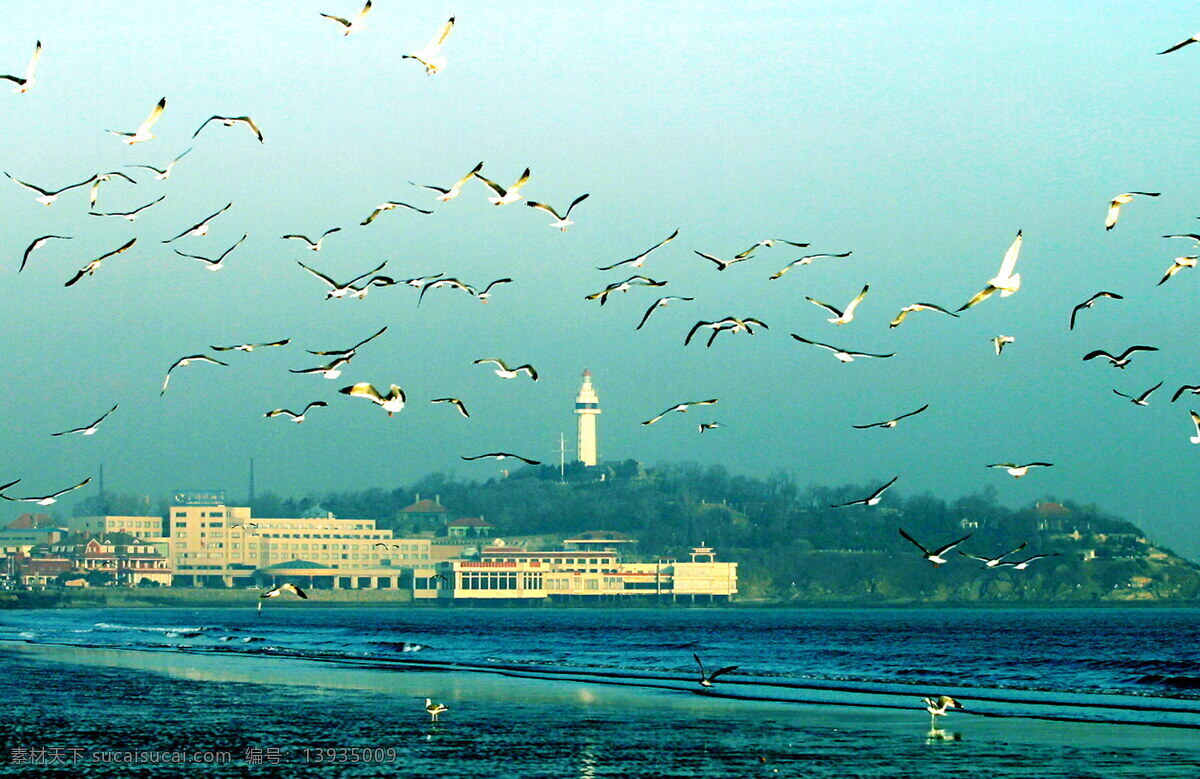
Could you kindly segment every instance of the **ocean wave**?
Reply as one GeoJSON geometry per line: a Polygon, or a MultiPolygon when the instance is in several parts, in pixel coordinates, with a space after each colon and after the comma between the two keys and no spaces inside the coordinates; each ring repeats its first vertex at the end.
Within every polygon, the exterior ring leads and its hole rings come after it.
{"type": "Polygon", "coordinates": [[[1148,674],[1137,679],[1138,683],[1152,685],[1157,685],[1179,689],[1196,690],[1200,690],[1200,677],[1179,675],[1173,676],[1169,676],[1158,674],[1148,674]]]}

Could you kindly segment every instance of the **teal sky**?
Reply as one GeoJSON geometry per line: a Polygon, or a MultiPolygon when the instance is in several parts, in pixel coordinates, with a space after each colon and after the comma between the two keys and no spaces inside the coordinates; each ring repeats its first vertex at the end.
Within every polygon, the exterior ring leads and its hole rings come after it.
{"type": "Polygon", "coordinates": [[[1194,395],[1168,402],[1176,386],[1200,383],[1194,332],[1200,273],[1188,270],[1155,287],[1172,258],[1194,250],[1161,234],[1197,231],[1199,45],[1160,58],[1153,55],[1200,28],[1194,4],[1064,3],[406,3],[378,0],[363,32],[346,37],[317,13],[354,14],[355,1],[174,4],[129,1],[12,3],[0,36],[0,72],[22,73],[36,38],[45,44],[36,87],[21,96],[0,85],[3,171],[51,188],[131,164],[162,165],[193,144],[168,182],[105,183],[97,210],[122,210],[168,196],[134,223],[87,216],[86,190],[71,191],[47,209],[10,181],[0,180],[0,276],[6,368],[0,376],[0,481],[23,478],[16,495],[48,493],[105,468],[109,490],[160,495],[178,487],[245,491],[247,459],[256,458],[260,490],[286,494],[394,486],[438,469],[481,479],[498,473],[496,462],[462,463],[459,455],[502,449],[552,461],[560,430],[573,437],[572,403],[583,367],[593,370],[602,405],[600,454],[610,459],[695,460],[757,475],[787,469],[802,483],[880,483],[898,474],[897,490],[952,498],[993,484],[1011,506],[1050,496],[1095,502],[1142,524],[1156,540],[1197,556],[1200,446],[1188,444],[1194,395]],[[397,279],[441,271],[477,285],[512,275],[486,306],[458,292],[434,290],[418,310],[412,288],[377,288],[364,300],[323,300],[323,286],[296,266],[296,259],[346,279],[385,261],[397,279]],[[525,196],[561,207],[588,191],[567,234],[550,228],[548,215],[519,205],[492,207],[478,181],[444,205],[407,181],[447,186],[482,159],[485,174],[505,185],[532,167],[525,196]],[[909,302],[959,307],[988,281],[1017,230],[1024,230],[1020,293],[987,301],[957,319],[919,312],[894,331],[886,323],[909,302]],[[680,238],[652,256],[642,271],[671,285],[617,296],[602,308],[582,298],[625,275],[594,270],[651,246],[678,227],[680,238]],[[815,252],[854,252],[766,279],[801,252],[774,247],[720,274],[693,249],[728,257],[764,237],[811,242],[815,252]],[[160,399],[166,367],[208,345],[289,338],[292,345],[178,370],[160,399]],[[345,347],[388,324],[336,382],[286,372],[319,364],[302,350],[345,347]],[[730,315],[759,317],[770,330],[682,347],[691,324],[730,315]],[[402,385],[411,405],[395,418],[335,390],[355,381],[402,385]],[[459,21],[445,48],[448,68],[432,79],[400,55],[420,48],[451,13],[459,21]],[[1122,371],[1079,359],[1091,349],[1119,350],[1136,342],[1160,347],[1122,371]],[[169,102],[152,141],[127,147],[104,130],[133,130],[164,94],[169,102]],[[503,381],[471,360],[494,356],[538,366],[542,381],[503,381]],[[837,328],[804,295],[844,306],[866,282],[872,286],[853,323],[837,328]],[[842,365],[787,333],[897,358],[842,365]],[[86,262],[137,235],[137,245],[70,289],[61,285],[86,262]],[[1164,193],[1129,205],[1111,234],[1102,229],[1108,200],[1130,189],[1164,193]],[[267,139],[260,146],[244,127],[195,129],[211,114],[253,115],[267,139]],[[216,255],[244,233],[250,236],[218,274],[170,250],[216,255]],[[159,244],[231,200],[208,237],[159,244]],[[1075,332],[1066,331],[1071,307],[1103,288],[1126,296],[1082,313],[1075,332]],[[983,466],[1003,460],[1055,462],[1019,481],[983,466]],[[927,403],[931,411],[892,430],[855,431],[849,425],[884,420],[927,403]],[[436,209],[432,217],[396,210],[358,227],[375,205],[390,198],[436,209]],[[316,254],[278,236],[344,227],[316,254]],[[713,396],[719,405],[640,426],[669,405],[713,396]],[[90,438],[48,435],[89,422],[117,401],[121,408],[90,438]],[[75,236],[35,252],[24,274],[15,273],[26,244],[45,232],[75,236]],[[326,399],[302,426],[261,414],[326,399]],[[642,332],[633,328],[659,293],[696,297],[655,313],[642,332]],[[1111,392],[1139,393],[1162,379],[1165,388],[1139,409],[1111,392]],[[427,400],[447,394],[465,399],[471,420],[427,400]],[[1002,332],[1018,339],[997,359],[988,340],[1002,332]],[[695,424],[714,418],[728,426],[699,437],[695,424]]]}

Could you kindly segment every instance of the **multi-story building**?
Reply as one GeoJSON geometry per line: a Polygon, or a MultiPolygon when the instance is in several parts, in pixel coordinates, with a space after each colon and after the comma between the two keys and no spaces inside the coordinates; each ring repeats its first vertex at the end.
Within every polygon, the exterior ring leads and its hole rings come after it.
{"type": "Polygon", "coordinates": [[[116,533],[127,533],[143,539],[160,538],[164,536],[164,518],[157,516],[80,516],[69,518],[66,522],[66,527],[73,532],[97,534],[116,533]]]}
{"type": "Polygon", "coordinates": [[[133,586],[148,582],[159,585],[171,585],[172,573],[166,557],[158,553],[154,545],[128,533],[112,533],[94,534],[81,533],[70,535],[33,547],[27,555],[17,559],[17,575],[21,583],[28,586],[46,586],[63,573],[78,573],[81,577],[93,572],[108,573],[115,584],[133,586]]]}

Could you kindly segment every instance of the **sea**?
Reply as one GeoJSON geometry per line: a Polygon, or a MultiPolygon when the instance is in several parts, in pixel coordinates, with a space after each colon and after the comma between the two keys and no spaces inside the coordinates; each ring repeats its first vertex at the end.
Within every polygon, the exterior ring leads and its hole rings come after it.
{"type": "Polygon", "coordinates": [[[486,608],[327,607],[269,602],[263,609],[67,609],[0,612],[0,676],[3,680],[0,775],[172,775],[162,756],[224,751],[224,763],[203,767],[207,775],[430,776],[917,776],[965,770],[990,776],[1200,777],[1200,608],[1019,609],[486,608]],[[921,698],[949,694],[963,705],[933,722],[921,698]],[[697,656],[709,672],[734,665],[708,688],[701,686],[697,656]],[[449,706],[436,723],[424,711],[425,696],[449,706]]]}

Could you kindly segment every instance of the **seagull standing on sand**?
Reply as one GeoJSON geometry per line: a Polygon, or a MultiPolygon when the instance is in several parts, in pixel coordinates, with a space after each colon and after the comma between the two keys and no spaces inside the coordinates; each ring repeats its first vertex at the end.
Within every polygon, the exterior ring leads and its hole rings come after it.
{"type": "Polygon", "coordinates": [[[552,223],[550,227],[557,227],[564,232],[574,223],[570,218],[571,211],[580,203],[589,197],[588,192],[574,199],[566,210],[564,214],[560,215],[552,206],[542,203],[534,201],[527,201],[526,206],[539,209],[553,215],[557,221],[552,223]]]}
{"type": "Polygon", "coordinates": [[[489,202],[497,206],[511,203],[521,199],[520,189],[524,187],[530,178],[530,169],[526,168],[518,180],[507,190],[499,185],[483,176],[476,170],[473,175],[494,191],[495,196],[487,198],[489,202]]]}
{"type": "Polygon", "coordinates": [[[211,221],[221,214],[228,210],[233,205],[230,201],[227,205],[219,209],[192,226],[186,229],[176,236],[170,239],[163,240],[162,243],[170,243],[186,236],[194,236],[201,237],[207,235],[211,221]]]}
{"type": "Polygon", "coordinates": [[[959,312],[968,309],[992,296],[995,292],[999,291],[1002,297],[1007,297],[1020,289],[1020,274],[1014,274],[1015,264],[1019,256],[1023,240],[1022,232],[1018,231],[1017,235],[1005,254],[999,271],[995,277],[989,281],[986,287],[960,308],[959,312]]]}
{"type": "Polygon", "coordinates": [[[339,392],[354,397],[363,397],[382,407],[390,417],[403,409],[406,401],[406,395],[400,387],[394,384],[390,385],[389,391],[386,395],[381,393],[372,384],[363,382],[339,389],[339,392]]]}
{"type": "Polygon", "coordinates": [[[297,413],[287,409],[275,409],[265,413],[263,417],[268,418],[284,415],[290,417],[295,423],[304,423],[307,413],[311,408],[318,407],[327,407],[328,404],[324,401],[314,401],[309,403],[303,408],[301,412],[297,413]]]}
{"type": "Polygon", "coordinates": [[[244,234],[240,239],[227,249],[215,260],[198,255],[189,254],[175,249],[175,253],[181,256],[197,260],[205,263],[207,269],[214,272],[221,270],[224,266],[224,259],[248,237],[248,234],[244,234]]]}
{"type": "Polygon", "coordinates": [[[0,80],[8,80],[12,82],[16,85],[12,91],[15,93],[25,93],[34,85],[36,69],[42,52],[42,45],[40,39],[36,43],[34,52],[28,64],[24,77],[19,77],[6,74],[0,74],[0,80]]]}
{"type": "Polygon", "coordinates": [[[1105,222],[1105,229],[1110,230],[1114,228],[1118,220],[1121,206],[1129,203],[1133,200],[1134,196],[1157,197],[1162,193],[1152,192],[1143,192],[1135,191],[1118,195],[1113,198],[1108,209],[1105,222]]]}
{"type": "Polygon", "coordinates": [[[673,412],[686,413],[691,406],[703,406],[716,404],[718,400],[717,398],[699,401],[691,401],[678,404],[670,407],[654,417],[641,423],[644,427],[653,424],[658,421],[669,413],[673,412]]]}
{"type": "Polygon", "coordinates": [[[649,249],[636,256],[623,260],[607,266],[596,268],[601,271],[607,271],[628,264],[638,268],[642,267],[646,259],[652,252],[675,239],[679,235],[679,230],[675,229],[671,235],[659,242],[649,249]]]}
{"type": "Polygon", "coordinates": [[[57,502],[57,498],[64,494],[80,488],[90,483],[91,479],[90,477],[75,485],[44,496],[39,496],[20,498],[14,498],[3,494],[3,490],[16,484],[18,482],[13,482],[4,487],[0,487],[0,498],[13,502],[23,502],[32,503],[41,506],[47,506],[52,505],[57,502]]]}
{"type": "Polygon", "coordinates": [[[697,653],[693,653],[694,658],[699,667],[699,672],[700,676],[699,683],[703,688],[711,688],[714,680],[719,676],[739,668],[740,666],[736,665],[719,668],[711,673],[706,673],[702,662],[697,653]]]}
{"type": "Polygon", "coordinates": [[[509,379],[516,378],[521,372],[525,372],[533,381],[538,381],[538,374],[532,365],[526,364],[521,365],[511,369],[504,361],[497,358],[482,358],[474,361],[472,364],[495,364],[497,367],[494,371],[496,375],[502,378],[509,379]]]}
{"type": "Polygon", "coordinates": [[[865,353],[852,351],[826,344],[809,340],[793,333],[791,337],[800,342],[820,347],[831,351],[837,359],[843,363],[852,362],[855,357],[874,358],[889,358],[895,356],[894,353],[882,354],[865,353]]]}
{"type": "Polygon", "coordinates": [[[936,568],[948,562],[942,555],[970,538],[970,534],[950,543],[931,551],[925,547],[908,534],[902,528],[898,531],[904,538],[921,550],[925,559],[932,563],[936,568]]]}
{"type": "Polygon", "coordinates": [[[1020,465],[1013,463],[999,463],[986,465],[989,468],[1001,468],[1005,469],[1007,473],[1017,479],[1021,478],[1027,474],[1030,468],[1039,467],[1052,467],[1053,463],[1041,462],[1032,462],[1026,464],[1020,465]]]}
{"type": "Polygon", "coordinates": [[[156,137],[149,131],[159,119],[166,105],[166,97],[163,96],[140,126],[132,133],[108,130],[109,133],[122,137],[122,142],[129,145],[150,140],[156,137]]]}
{"type": "Polygon", "coordinates": [[[103,420],[118,408],[119,404],[115,404],[112,408],[90,424],[85,426],[61,432],[51,434],[52,437],[74,434],[80,434],[86,436],[92,435],[97,431],[98,427],[103,420]]]}
{"type": "Polygon", "coordinates": [[[1158,351],[1157,347],[1141,345],[1134,345],[1129,347],[1117,357],[1102,350],[1096,350],[1089,353],[1082,358],[1085,362],[1098,357],[1102,357],[1109,360],[1113,367],[1124,369],[1132,359],[1131,355],[1141,351],[1158,351]]]}
{"type": "Polygon", "coordinates": [[[869,285],[864,285],[859,294],[849,303],[844,311],[842,311],[830,305],[806,296],[806,300],[820,307],[824,308],[834,315],[834,318],[826,320],[832,324],[839,325],[846,324],[854,320],[854,312],[857,307],[865,297],[869,289],[869,285]]]}
{"type": "Polygon", "coordinates": [[[455,17],[451,16],[439,29],[425,47],[411,54],[402,55],[402,59],[414,59],[424,66],[427,76],[432,76],[444,69],[447,63],[446,58],[440,54],[441,48],[452,31],[455,24],[455,17]]]}
{"type": "Polygon", "coordinates": [[[1118,294],[1105,291],[1099,291],[1087,300],[1079,304],[1072,309],[1069,326],[1069,330],[1073,330],[1075,325],[1077,314],[1084,309],[1090,309],[1099,299],[1108,298],[1119,300],[1124,300],[1123,296],[1118,294]]]}
{"type": "Polygon", "coordinates": [[[936,729],[936,718],[947,714],[948,709],[955,708],[964,708],[960,703],[951,697],[942,695],[935,699],[926,697],[921,700],[926,704],[926,709],[931,715],[931,729],[936,729]]]}
{"type": "Polygon", "coordinates": [[[436,199],[443,202],[457,198],[461,193],[461,188],[481,170],[483,166],[482,160],[467,174],[453,184],[449,189],[431,185],[422,185],[409,181],[410,184],[434,191],[439,193],[436,199]]]}
{"type": "Polygon", "coordinates": [[[898,476],[894,477],[867,497],[862,499],[854,500],[841,504],[831,504],[831,508],[847,507],[857,505],[875,506],[880,502],[883,494],[887,490],[898,480],[898,476]]]}
{"type": "Polygon", "coordinates": [[[131,165],[126,167],[135,168],[147,169],[155,172],[155,180],[165,180],[169,178],[175,164],[192,151],[192,147],[189,148],[168,163],[166,167],[162,169],[148,165],[131,165]]]}
{"type": "Polygon", "coordinates": [[[61,194],[69,190],[91,184],[95,180],[95,175],[84,181],[61,188],[57,190],[47,190],[32,184],[17,179],[5,170],[4,175],[17,184],[31,191],[38,193],[39,196],[35,198],[36,201],[50,207],[61,194]]]}
{"type": "Polygon", "coordinates": [[[425,698],[425,709],[431,718],[431,722],[437,722],[440,714],[447,711],[448,707],[440,703],[434,704],[430,698],[425,698]]]}
{"type": "Polygon", "coordinates": [[[315,242],[306,236],[297,234],[290,234],[282,236],[282,239],[298,239],[306,243],[311,251],[317,252],[321,250],[322,245],[324,238],[333,233],[338,232],[343,228],[335,227],[327,230],[319,236],[315,242]]]}
{"type": "Polygon", "coordinates": [[[104,254],[90,261],[69,280],[64,285],[66,288],[72,286],[81,280],[84,276],[93,274],[101,265],[104,260],[110,257],[120,254],[132,247],[137,239],[133,238],[120,247],[104,254]]]}
{"type": "Polygon", "coordinates": [[[48,242],[54,239],[69,240],[73,237],[49,234],[41,236],[35,239],[24,251],[18,272],[22,272],[32,252],[43,247],[48,242]]]}
{"type": "Polygon", "coordinates": [[[220,361],[203,354],[196,354],[183,357],[176,361],[167,371],[160,393],[160,397],[165,394],[173,371],[177,368],[186,366],[194,362],[204,362],[228,367],[227,363],[220,361]]]}
{"type": "Polygon", "coordinates": [[[1136,397],[1125,394],[1115,389],[1113,390],[1114,394],[1127,399],[1136,405],[1143,406],[1148,406],[1148,397],[1159,388],[1162,386],[1163,382],[1160,382],[1148,389],[1140,395],[1136,397]]]}

